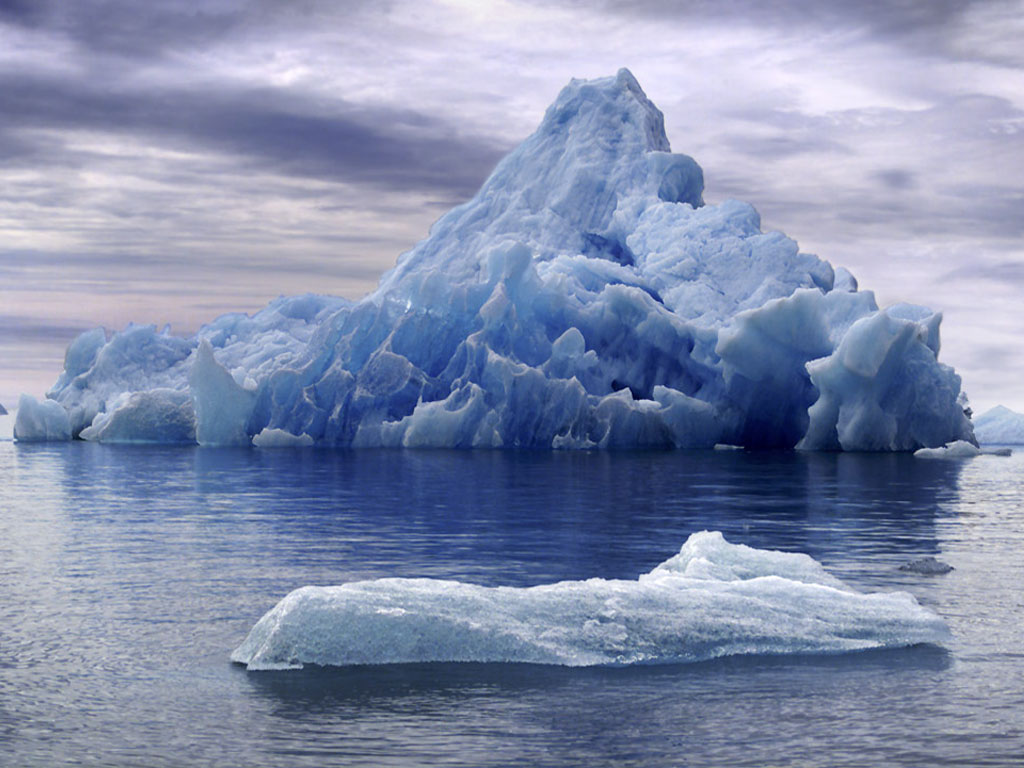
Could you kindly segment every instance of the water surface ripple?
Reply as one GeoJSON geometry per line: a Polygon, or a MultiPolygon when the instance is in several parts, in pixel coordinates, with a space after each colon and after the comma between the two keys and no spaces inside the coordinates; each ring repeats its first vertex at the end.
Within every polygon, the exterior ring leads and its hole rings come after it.
{"type": "Polygon", "coordinates": [[[687,452],[597,453],[271,450],[0,444],[0,763],[7,765],[466,765],[730,765],[1019,765],[1024,743],[1024,464],[1021,457],[928,462],[901,455],[687,452]],[[417,665],[249,674],[226,659],[263,612],[294,587],[390,576],[450,578],[490,585],[523,586],[563,579],[636,578],[677,551],[690,532],[719,529],[733,542],[808,553],[859,589],[909,590],[948,621],[954,638],[946,649],[924,647],[832,657],[740,658],[659,668],[575,669],[521,665],[417,665]],[[929,554],[956,567],[937,578],[898,570],[900,565],[929,554]]]}

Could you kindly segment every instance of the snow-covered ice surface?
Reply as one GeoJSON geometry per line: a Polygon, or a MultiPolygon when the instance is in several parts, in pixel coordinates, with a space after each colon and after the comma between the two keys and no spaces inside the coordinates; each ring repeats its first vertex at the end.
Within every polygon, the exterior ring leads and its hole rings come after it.
{"type": "Polygon", "coordinates": [[[500,162],[476,196],[436,221],[428,237],[400,258],[375,292],[357,303],[315,295],[281,298],[254,316],[224,315],[186,339],[137,324],[109,336],[100,328],[81,335],[68,349],[64,371],[47,396],[67,411],[71,435],[102,441],[143,436],[180,440],[189,420],[165,394],[142,400],[124,394],[172,390],[188,394],[199,444],[245,444],[266,429],[308,436],[319,444],[373,446],[614,448],[648,446],[706,447],[722,444],[819,450],[909,450],[974,438],[954,370],[938,362],[940,313],[906,304],[879,310],[871,291],[859,291],[853,275],[807,253],[780,232],[762,232],[755,208],[734,200],[704,205],[702,170],[691,157],[671,153],[661,116],[628,70],[611,78],[570,82],[547,111],[537,131],[500,162]],[[133,411],[124,421],[110,414],[124,407],[133,411]]]}
{"type": "Polygon", "coordinates": [[[974,418],[974,429],[977,440],[981,443],[994,444],[1006,444],[1019,445],[1024,444],[1024,415],[1013,411],[1003,406],[997,406],[974,418]]]}
{"type": "Polygon", "coordinates": [[[943,621],[905,592],[862,594],[845,587],[808,555],[762,550],[728,543],[719,531],[692,534],[678,554],[635,581],[592,579],[525,588],[491,587],[432,579],[381,579],[328,587],[304,587],[291,592],[260,620],[230,658],[252,670],[301,668],[304,664],[334,666],[420,662],[521,662],[578,666],[693,662],[737,654],[828,653],[942,642],[949,636],[943,621]]]}

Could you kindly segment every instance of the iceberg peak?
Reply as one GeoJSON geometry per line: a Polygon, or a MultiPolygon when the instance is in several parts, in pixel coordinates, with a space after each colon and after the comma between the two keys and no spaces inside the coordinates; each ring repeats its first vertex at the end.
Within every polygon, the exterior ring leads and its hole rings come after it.
{"type": "Polygon", "coordinates": [[[617,139],[625,144],[640,147],[645,151],[671,152],[665,131],[663,114],[647,97],[637,80],[628,69],[623,68],[613,77],[591,80],[573,79],[562,90],[554,102],[547,110],[538,132],[549,135],[565,134],[567,144],[574,142],[591,146],[593,137],[600,136],[610,139],[617,139]]]}
{"type": "Polygon", "coordinates": [[[591,80],[572,80],[549,107],[536,131],[500,162],[474,198],[443,216],[433,227],[429,237],[399,259],[398,266],[382,279],[381,293],[393,293],[407,302],[420,284],[403,285],[412,273],[435,268],[462,280],[476,274],[490,245],[504,241],[518,242],[529,248],[535,261],[547,262],[563,254],[580,254],[631,266],[636,261],[626,241],[628,224],[638,211],[653,202],[688,203],[693,209],[703,205],[703,170],[690,156],[671,153],[662,113],[646,96],[633,75],[624,68],[614,77],[591,80]]]}

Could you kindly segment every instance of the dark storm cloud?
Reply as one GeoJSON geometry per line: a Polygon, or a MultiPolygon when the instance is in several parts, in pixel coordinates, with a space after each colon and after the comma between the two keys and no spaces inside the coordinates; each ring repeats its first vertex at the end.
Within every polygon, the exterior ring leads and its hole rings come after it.
{"type": "Polygon", "coordinates": [[[387,4],[351,0],[341,3],[332,3],[327,0],[291,0],[287,2],[272,0],[231,0],[203,3],[187,0],[72,0],[0,0],[0,21],[37,31],[58,35],[74,42],[86,51],[139,59],[152,59],[176,50],[198,49],[233,35],[278,31],[287,26],[315,26],[332,20],[350,22],[362,7],[372,4],[379,13],[387,4]]]}
{"type": "MultiPolygon", "coordinates": [[[[100,90],[88,84],[17,73],[1,73],[0,80],[0,155],[8,166],[20,160],[35,165],[45,153],[51,163],[62,162],[59,154],[40,152],[28,130],[86,130],[127,135],[188,150],[198,146],[251,159],[256,167],[284,174],[364,184],[387,188],[435,190],[458,196],[471,195],[507,149],[486,138],[459,135],[442,120],[401,108],[356,106],[337,99],[326,106],[295,93],[273,89],[231,90],[216,87],[186,90],[100,90]]],[[[53,142],[49,134],[40,141],[53,142]]]]}
{"type": "Polygon", "coordinates": [[[10,22],[18,24],[29,25],[37,23],[43,12],[43,3],[32,0],[0,0],[0,22],[10,22]]]}

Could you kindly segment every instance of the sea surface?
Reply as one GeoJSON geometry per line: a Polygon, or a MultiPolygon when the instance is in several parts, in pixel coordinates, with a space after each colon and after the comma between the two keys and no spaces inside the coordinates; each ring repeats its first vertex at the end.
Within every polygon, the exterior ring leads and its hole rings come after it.
{"type": "Polygon", "coordinates": [[[258,450],[107,446],[84,443],[30,445],[0,440],[0,766],[100,765],[105,766],[508,766],[1018,766],[1024,763],[1024,457],[929,460],[900,455],[703,452],[569,453],[547,452],[258,450]],[[516,587],[591,576],[634,579],[675,553],[691,532],[718,529],[733,543],[809,553],[858,590],[907,590],[949,622],[953,639],[945,646],[827,656],[733,658],[691,665],[588,669],[502,664],[429,664],[251,673],[227,659],[261,615],[294,587],[388,576],[426,576],[516,587]],[[956,568],[944,576],[926,576],[899,570],[900,565],[930,554],[956,568]]]}

